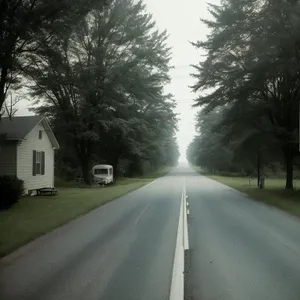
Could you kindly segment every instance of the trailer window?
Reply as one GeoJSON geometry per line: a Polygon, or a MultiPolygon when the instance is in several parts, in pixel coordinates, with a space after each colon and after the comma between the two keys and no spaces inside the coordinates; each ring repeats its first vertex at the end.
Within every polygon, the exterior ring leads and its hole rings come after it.
{"type": "Polygon", "coordinates": [[[108,169],[95,169],[94,172],[95,175],[107,175],[108,173],[108,169]]]}

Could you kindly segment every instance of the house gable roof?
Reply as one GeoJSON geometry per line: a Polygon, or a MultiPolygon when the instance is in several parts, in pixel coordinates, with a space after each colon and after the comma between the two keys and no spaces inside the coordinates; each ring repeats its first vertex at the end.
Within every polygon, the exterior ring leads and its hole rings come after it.
{"type": "Polygon", "coordinates": [[[46,118],[42,116],[23,116],[21,117],[13,117],[12,119],[5,117],[0,119],[0,135],[5,135],[5,139],[10,140],[20,140],[24,139],[29,132],[36,126],[40,123],[42,123],[52,144],[53,147],[57,149],[60,147],[54,135],[46,118]]]}

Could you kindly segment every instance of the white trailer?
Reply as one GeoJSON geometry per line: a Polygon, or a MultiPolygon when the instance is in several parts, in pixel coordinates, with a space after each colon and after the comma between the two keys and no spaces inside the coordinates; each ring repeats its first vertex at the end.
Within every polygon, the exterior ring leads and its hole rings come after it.
{"type": "Polygon", "coordinates": [[[106,185],[112,183],[113,183],[114,179],[113,174],[113,167],[110,165],[106,165],[102,164],[104,165],[96,165],[92,168],[93,180],[96,184],[102,184],[106,185]]]}

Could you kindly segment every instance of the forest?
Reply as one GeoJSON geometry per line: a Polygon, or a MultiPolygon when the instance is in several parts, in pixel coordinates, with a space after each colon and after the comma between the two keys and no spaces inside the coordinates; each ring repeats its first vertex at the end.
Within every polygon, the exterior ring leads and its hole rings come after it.
{"type": "Polygon", "coordinates": [[[164,93],[164,86],[170,82],[169,71],[172,67],[170,63],[172,53],[167,44],[167,32],[157,30],[156,25],[142,1],[122,0],[72,0],[71,5],[69,0],[0,0],[0,111],[13,117],[16,101],[8,99],[10,91],[19,92],[26,91],[29,95],[34,113],[47,116],[60,145],[60,149],[56,156],[56,176],[67,180],[79,175],[83,177],[85,183],[91,183],[90,169],[96,163],[108,163],[113,165],[117,175],[124,176],[138,176],[165,166],[171,166],[177,163],[179,155],[175,134],[177,127],[177,116],[173,109],[176,107],[173,95],[164,93]]]}
{"type": "Polygon", "coordinates": [[[288,0],[284,1],[262,0],[223,0],[220,5],[209,5],[210,18],[201,21],[210,29],[206,39],[192,44],[204,54],[204,59],[199,63],[195,63],[193,76],[195,80],[192,90],[198,95],[194,105],[199,109],[196,119],[196,125],[197,135],[189,146],[187,153],[188,160],[193,164],[201,167],[212,173],[234,173],[246,176],[257,176],[258,180],[265,175],[285,173],[286,182],[285,189],[294,190],[293,180],[299,168],[299,133],[300,69],[300,5],[299,1],[288,0]]]}

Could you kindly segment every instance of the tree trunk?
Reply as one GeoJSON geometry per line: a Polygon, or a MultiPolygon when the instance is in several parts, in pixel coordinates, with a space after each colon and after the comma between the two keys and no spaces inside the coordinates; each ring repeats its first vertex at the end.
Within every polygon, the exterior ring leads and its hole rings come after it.
{"type": "Polygon", "coordinates": [[[113,167],[113,174],[114,180],[117,178],[118,174],[119,157],[119,154],[116,154],[113,159],[112,165],[113,167]]]}
{"type": "Polygon", "coordinates": [[[84,183],[88,185],[91,185],[92,181],[91,166],[91,161],[89,153],[88,152],[90,151],[86,151],[86,145],[80,145],[80,142],[78,142],[77,147],[77,151],[79,160],[81,167],[82,175],[84,183]]]}
{"type": "Polygon", "coordinates": [[[89,158],[81,157],[80,159],[82,172],[83,180],[85,184],[90,185],[91,185],[92,181],[90,166],[89,162],[89,158]]]}
{"type": "Polygon", "coordinates": [[[257,154],[257,185],[259,188],[260,184],[261,170],[261,163],[260,152],[258,149],[257,154]]]}
{"type": "Polygon", "coordinates": [[[6,95],[5,90],[5,85],[7,80],[8,72],[7,68],[6,67],[2,67],[1,71],[0,80],[0,110],[1,112],[5,99],[6,95]]]}
{"type": "Polygon", "coordinates": [[[293,160],[294,156],[291,148],[289,147],[287,147],[284,152],[285,154],[286,172],[286,187],[284,187],[288,190],[294,190],[293,183],[293,160]]]}

